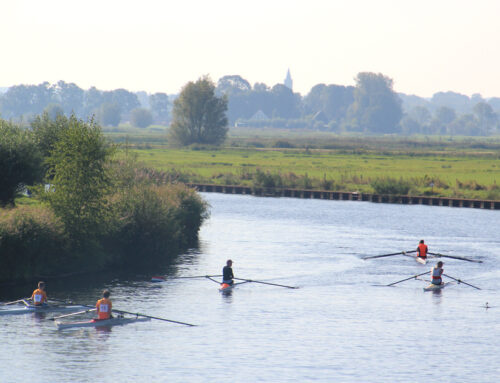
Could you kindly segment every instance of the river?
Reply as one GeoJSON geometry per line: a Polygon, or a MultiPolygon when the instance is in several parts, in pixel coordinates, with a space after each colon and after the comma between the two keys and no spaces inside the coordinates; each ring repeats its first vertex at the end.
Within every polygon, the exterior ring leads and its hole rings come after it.
{"type": "MultiPolygon", "coordinates": [[[[179,257],[175,265],[148,273],[102,275],[55,282],[48,285],[49,296],[93,305],[104,288],[111,289],[114,308],[196,324],[190,327],[157,320],[98,330],[94,328],[58,331],[49,319],[53,314],[0,316],[0,382],[231,382],[455,382],[498,382],[500,378],[500,236],[498,232],[499,212],[479,209],[378,204],[362,202],[270,198],[206,193],[202,196],[211,204],[211,216],[201,229],[199,247],[179,257]],[[440,292],[422,292],[428,282],[413,279],[391,287],[381,286],[427,271],[431,266],[418,265],[411,257],[400,256],[363,260],[363,256],[414,250],[420,239],[425,239],[431,252],[477,259],[483,264],[443,258],[445,273],[482,289],[477,290],[464,284],[451,284],[440,292]],[[205,278],[185,279],[174,277],[219,274],[228,257],[232,259],[235,276],[299,287],[295,289],[252,283],[242,284],[230,294],[220,294],[217,284],[205,278]],[[167,282],[154,284],[149,281],[153,273],[167,276],[167,282]]],[[[21,286],[1,292],[0,299],[4,301],[29,295],[35,286],[21,286]]]]}

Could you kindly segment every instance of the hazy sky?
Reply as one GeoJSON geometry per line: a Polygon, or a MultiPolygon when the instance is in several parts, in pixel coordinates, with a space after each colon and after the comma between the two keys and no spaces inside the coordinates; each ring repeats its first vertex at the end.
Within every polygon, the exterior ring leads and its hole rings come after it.
{"type": "Polygon", "coordinates": [[[500,0],[250,0],[135,0],[2,0],[0,30],[0,86],[63,81],[73,82],[85,89],[94,86],[100,89],[124,88],[134,91],[177,93],[185,83],[208,73],[214,81],[227,74],[238,74],[252,83],[263,82],[270,86],[283,81],[289,67],[294,81],[294,90],[305,94],[317,83],[352,85],[358,72],[367,71],[381,73],[393,78],[395,91],[427,97],[438,91],[454,91],[466,94],[480,93],[485,97],[500,96],[500,0]]]}

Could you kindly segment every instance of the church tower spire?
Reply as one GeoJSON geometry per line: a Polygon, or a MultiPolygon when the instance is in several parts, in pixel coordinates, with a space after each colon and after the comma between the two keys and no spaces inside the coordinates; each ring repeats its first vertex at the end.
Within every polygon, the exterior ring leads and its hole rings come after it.
{"type": "Polygon", "coordinates": [[[290,70],[288,69],[285,80],[284,81],[284,85],[293,91],[293,81],[290,72],[290,70]]]}

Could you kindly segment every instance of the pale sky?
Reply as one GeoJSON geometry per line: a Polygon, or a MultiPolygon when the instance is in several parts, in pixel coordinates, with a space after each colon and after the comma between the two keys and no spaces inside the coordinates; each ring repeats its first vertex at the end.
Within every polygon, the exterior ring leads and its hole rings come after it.
{"type": "Polygon", "coordinates": [[[214,81],[225,75],[238,74],[252,83],[263,82],[270,86],[283,81],[289,67],[294,81],[294,90],[304,95],[317,83],[353,85],[356,74],[365,71],[381,73],[393,79],[395,91],[427,97],[439,91],[453,91],[469,95],[480,93],[484,97],[500,96],[500,0],[250,0],[84,0],[0,0],[1,7],[0,36],[0,87],[64,80],[87,90],[91,85],[104,90],[120,88],[136,91],[176,93],[188,82],[208,73],[214,81]]]}

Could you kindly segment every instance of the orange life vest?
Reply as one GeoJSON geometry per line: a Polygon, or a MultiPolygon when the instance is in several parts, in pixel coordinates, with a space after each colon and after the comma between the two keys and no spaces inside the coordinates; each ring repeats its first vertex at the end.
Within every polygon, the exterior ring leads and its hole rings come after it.
{"type": "Polygon", "coordinates": [[[101,298],[103,299],[98,300],[96,304],[97,313],[98,315],[98,319],[109,319],[111,315],[112,307],[112,301],[106,298],[101,298]]]}
{"type": "Polygon", "coordinates": [[[419,243],[417,250],[419,258],[420,257],[425,259],[427,256],[427,254],[428,248],[426,244],[421,243],[420,245],[419,243]]]}
{"type": "Polygon", "coordinates": [[[41,305],[47,301],[47,297],[46,292],[40,289],[36,289],[33,293],[31,298],[35,306],[36,305],[41,305]]]}

